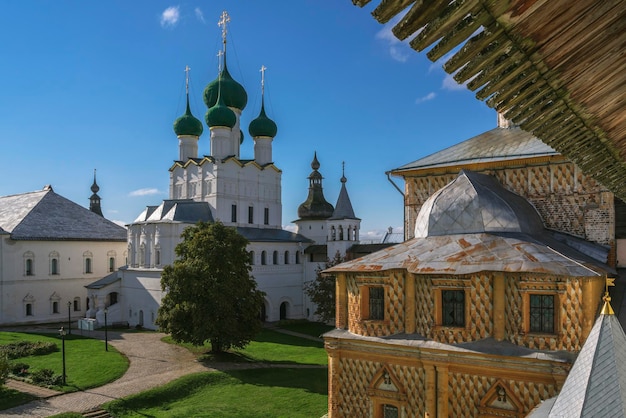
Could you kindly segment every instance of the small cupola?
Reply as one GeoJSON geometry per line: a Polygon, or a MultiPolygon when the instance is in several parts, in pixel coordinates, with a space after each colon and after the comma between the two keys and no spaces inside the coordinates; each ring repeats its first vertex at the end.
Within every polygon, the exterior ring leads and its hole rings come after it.
{"type": "Polygon", "coordinates": [[[267,117],[264,107],[264,101],[262,98],[261,110],[259,116],[250,123],[249,127],[249,131],[250,135],[254,138],[259,137],[267,137],[274,138],[277,133],[277,126],[274,121],[267,117]]]}

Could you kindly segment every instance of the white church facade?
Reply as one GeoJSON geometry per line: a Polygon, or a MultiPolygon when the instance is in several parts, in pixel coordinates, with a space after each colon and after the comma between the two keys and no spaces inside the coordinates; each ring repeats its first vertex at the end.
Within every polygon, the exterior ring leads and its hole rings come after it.
{"type": "Polygon", "coordinates": [[[295,233],[282,229],[281,171],[273,160],[272,149],[278,126],[266,114],[262,95],[260,112],[247,129],[254,143],[254,156],[248,159],[239,155],[244,137],[239,119],[247,103],[247,92],[229,73],[226,60],[226,31],[223,27],[223,61],[217,78],[206,86],[203,96],[207,109],[205,120],[209,129],[210,155],[199,155],[200,137],[204,130],[202,122],[193,116],[189,104],[188,87],[186,113],[175,121],[174,129],[179,145],[179,157],[169,169],[169,198],[158,205],[147,207],[128,227],[127,247],[128,265],[87,286],[89,297],[97,302],[87,314],[103,324],[105,307],[109,323],[122,322],[151,329],[157,328],[154,323],[163,293],[160,282],[163,267],[173,263],[177,244],[184,229],[201,221],[209,222],[218,221],[233,227],[249,241],[248,248],[253,275],[260,290],[265,291],[265,306],[259,317],[267,321],[286,319],[314,318],[315,307],[308,301],[303,290],[305,282],[315,278],[315,270],[338,251],[342,254],[359,240],[360,219],[356,218],[345,186],[346,178],[342,177],[342,188],[335,208],[324,199],[317,155],[313,159],[307,200],[299,207],[295,233]],[[323,257],[305,251],[312,246],[326,246],[323,257]]]}

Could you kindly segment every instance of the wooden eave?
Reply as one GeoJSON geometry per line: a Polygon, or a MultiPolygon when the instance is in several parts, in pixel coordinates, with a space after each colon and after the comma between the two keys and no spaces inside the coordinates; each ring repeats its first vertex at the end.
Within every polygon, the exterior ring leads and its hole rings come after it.
{"type": "MultiPolygon", "coordinates": [[[[456,0],[449,1],[381,0],[372,13],[377,22],[386,23],[398,16],[402,16],[392,31],[401,40],[411,38],[410,47],[419,52],[428,48],[427,57],[435,62],[452,51],[456,51],[443,65],[444,70],[476,93],[476,97],[559,152],[622,199],[626,201],[626,114],[623,103],[626,92],[626,2],[619,0],[582,0],[578,1],[556,0],[456,0]]],[[[368,4],[371,0],[352,0],[358,7],[368,4]]]]}

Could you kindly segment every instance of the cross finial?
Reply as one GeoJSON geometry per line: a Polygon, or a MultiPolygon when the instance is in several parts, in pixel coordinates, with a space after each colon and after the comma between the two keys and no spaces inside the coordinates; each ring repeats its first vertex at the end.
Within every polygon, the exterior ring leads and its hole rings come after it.
{"type": "Polygon", "coordinates": [[[222,13],[218,22],[218,27],[219,25],[222,29],[222,33],[223,43],[226,44],[227,24],[228,23],[230,22],[230,18],[226,10],[225,9],[222,13]]]}
{"type": "Polygon", "coordinates": [[[264,83],[265,71],[268,69],[263,64],[260,69],[260,70],[262,76],[261,83],[262,91],[262,95],[264,92],[264,83]]]}
{"type": "Polygon", "coordinates": [[[189,93],[189,76],[190,68],[187,64],[184,70],[186,74],[186,81],[185,79],[186,85],[186,92],[187,96],[189,93]]]}
{"type": "Polygon", "coordinates": [[[345,176],[345,161],[342,161],[342,176],[346,177],[345,176]]]}

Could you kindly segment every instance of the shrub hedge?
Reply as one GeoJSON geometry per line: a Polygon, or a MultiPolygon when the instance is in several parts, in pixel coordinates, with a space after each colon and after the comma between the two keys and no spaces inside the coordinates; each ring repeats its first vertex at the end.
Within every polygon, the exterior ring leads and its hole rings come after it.
{"type": "Polygon", "coordinates": [[[16,359],[18,358],[36,355],[43,355],[58,351],[57,345],[52,342],[45,342],[37,341],[35,342],[23,341],[4,345],[0,345],[0,357],[6,357],[9,359],[16,359]]]}

